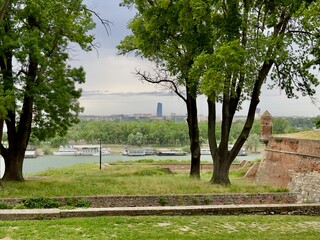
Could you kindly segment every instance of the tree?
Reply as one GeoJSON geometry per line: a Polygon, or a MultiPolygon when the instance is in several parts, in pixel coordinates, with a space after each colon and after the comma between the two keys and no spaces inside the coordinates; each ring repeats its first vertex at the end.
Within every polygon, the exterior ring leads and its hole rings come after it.
{"type": "Polygon", "coordinates": [[[193,79],[189,73],[192,67],[195,57],[203,51],[210,51],[209,41],[210,39],[206,33],[207,29],[211,26],[210,19],[210,1],[190,0],[179,0],[169,1],[161,0],[157,1],[143,0],[124,0],[122,5],[136,8],[137,13],[130,23],[128,28],[132,30],[132,34],[128,36],[120,43],[119,48],[121,54],[125,54],[133,52],[150,60],[156,64],[156,70],[154,74],[138,71],[137,73],[143,81],[160,85],[170,89],[180,97],[185,102],[187,110],[187,120],[189,133],[191,156],[191,165],[190,176],[196,178],[200,178],[200,148],[199,131],[197,113],[198,79],[193,79]]]}
{"type": "Polygon", "coordinates": [[[79,105],[78,100],[81,94],[81,90],[76,88],[76,84],[85,82],[85,74],[82,67],[74,68],[68,65],[70,44],[76,44],[86,51],[91,50],[92,46],[93,36],[88,33],[95,25],[91,17],[91,12],[83,5],[81,0],[63,0],[59,1],[47,0],[30,0],[26,1],[12,1],[0,26],[0,65],[3,78],[1,82],[1,95],[10,98],[10,103],[6,109],[6,113],[1,119],[1,124],[6,123],[8,138],[8,148],[1,142],[1,153],[5,162],[5,169],[4,180],[23,181],[22,169],[24,154],[27,147],[31,132],[41,140],[58,134],[64,134],[72,123],[77,122],[77,116],[82,109],[79,105]]]}
{"type": "Polygon", "coordinates": [[[274,117],[272,120],[272,124],[273,124],[272,128],[273,134],[281,134],[293,132],[294,129],[291,127],[289,122],[288,119],[284,118],[274,117]]]}
{"type": "Polygon", "coordinates": [[[257,149],[259,145],[259,140],[260,138],[258,134],[250,134],[246,142],[245,143],[245,147],[248,152],[248,150],[252,151],[257,152],[257,149]]]}
{"type": "Polygon", "coordinates": [[[208,138],[214,164],[214,172],[211,179],[211,183],[226,185],[230,184],[229,173],[230,166],[248,137],[254,121],[255,111],[260,99],[261,88],[269,76],[270,87],[279,87],[285,91],[288,97],[297,97],[296,91],[300,91],[304,95],[312,96],[315,92],[313,87],[319,84],[312,72],[313,68],[318,68],[320,52],[319,44],[320,28],[318,19],[320,7],[320,1],[301,0],[265,1],[231,0],[225,1],[214,1],[211,14],[213,21],[211,36],[213,53],[203,52],[195,61],[192,74],[201,78],[200,89],[208,98],[208,138]],[[228,151],[228,146],[233,119],[235,114],[245,100],[249,100],[249,107],[244,125],[232,149],[228,151]],[[216,121],[216,103],[222,103],[222,119],[220,143],[216,139],[217,126],[216,121]]]}
{"type": "Polygon", "coordinates": [[[4,17],[6,13],[11,1],[9,0],[4,0],[0,6],[1,6],[0,9],[0,21],[3,20],[4,17]]]}
{"type": "Polygon", "coordinates": [[[320,128],[320,117],[318,117],[314,119],[313,122],[316,126],[316,128],[320,128]]]}
{"type": "Polygon", "coordinates": [[[128,141],[127,139],[128,144],[132,145],[136,145],[140,146],[142,145],[144,141],[144,137],[142,133],[138,132],[136,134],[130,133],[128,137],[128,141]]]}

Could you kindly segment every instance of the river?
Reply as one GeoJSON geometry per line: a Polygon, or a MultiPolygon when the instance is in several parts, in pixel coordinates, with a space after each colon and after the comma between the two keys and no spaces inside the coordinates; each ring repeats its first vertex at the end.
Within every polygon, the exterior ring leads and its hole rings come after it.
{"type": "MultiPolygon", "coordinates": [[[[63,156],[46,155],[35,158],[27,158],[24,160],[23,171],[24,175],[37,173],[37,172],[45,170],[49,168],[57,168],[61,167],[68,166],[80,163],[95,163],[99,164],[100,160],[100,156],[63,156]]],[[[137,157],[129,156],[123,156],[119,154],[109,154],[101,157],[101,163],[109,163],[119,161],[129,161],[142,159],[167,160],[165,159],[182,160],[189,160],[191,155],[183,156],[159,156],[155,155],[151,156],[135,156],[137,157]]],[[[250,154],[246,156],[238,156],[237,159],[240,160],[255,160],[261,158],[261,154],[250,154]]],[[[2,158],[0,158],[0,179],[3,175],[4,169],[4,163],[2,158]]],[[[202,161],[212,161],[210,155],[202,155],[201,158],[202,161]]]]}

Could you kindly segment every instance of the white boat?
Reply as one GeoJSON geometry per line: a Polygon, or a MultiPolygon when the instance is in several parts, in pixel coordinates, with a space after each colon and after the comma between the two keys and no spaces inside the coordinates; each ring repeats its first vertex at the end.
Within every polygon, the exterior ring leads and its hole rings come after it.
{"type": "Polygon", "coordinates": [[[186,156],[187,154],[187,152],[185,152],[178,150],[160,150],[162,151],[158,151],[157,154],[159,156],[186,156]]]}
{"type": "MultiPolygon", "coordinates": [[[[109,150],[105,148],[101,148],[101,155],[107,155],[111,152],[109,150]]],[[[98,152],[94,152],[93,155],[94,156],[99,156],[100,155],[100,151],[98,149],[98,152]]]]}
{"type": "MultiPolygon", "coordinates": [[[[99,156],[100,154],[100,145],[77,145],[75,146],[71,146],[65,147],[61,146],[58,151],[53,152],[53,155],[62,156],[99,156]]],[[[105,155],[109,154],[109,150],[105,148],[101,148],[101,155],[105,155]]]]}
{"type": "Polygon", "coordinates": [[[77,155],[78,151],[77,149],[72,147],[73,146],[60,146],[58,151],[55,151],[54,150],[53,155],[60,156],[72,156],[77,155]]]}
{"type": "Polygon", "coordinates": [[[24,158],[34,158],[38,157],[38,155],[36,151],[37,150],[27,150],[26,149],[24,158]]]}
{"type": "Polygon", "coordinates": [[[201,149],[201,155],[211,155],[211,152],[209,148],[204,148],[206,149],[201,149]]]}
{"type": "Polygon", "coordinates": [[[123,151],[122,155],[127,156],[145,156],[146,154],[146,153],[145,149],[141,148],[125,148],[123,151]]]}
{"type": "MultiPolygon", "coordinates": [[[[211,155],[211,152],[209,148],[203,148],[205,149],[201,149],[201,155],[211,155]]],[[[240,156],[245,156],[247,155],[245,149],[243,148],[242,147],[237,155],[240,156]]],[[[229,151],[232,149],[233,145],[229,145],[228,148],[229,151]]]]}
{"type": "Polygon", "coordinates": [[[145,153],[145,155],[155,155],[156,154],[156,150],[152,148],[148,147],[146,147],[145,149],[144,147],[145,153]]]}

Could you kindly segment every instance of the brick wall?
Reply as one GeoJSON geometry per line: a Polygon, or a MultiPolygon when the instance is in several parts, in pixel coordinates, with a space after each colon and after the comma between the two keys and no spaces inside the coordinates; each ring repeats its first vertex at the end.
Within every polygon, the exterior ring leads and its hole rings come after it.
{"type": "Polygon", "coordinates": [[[305,140],[288,138],[272,137],[267,145],[263,159],[257,172],[256,179],[259,182],[279,187],[287,187],[292,180],[292,177],[297,173],[301,173],[320,172],[320,140],[305,140]]]}

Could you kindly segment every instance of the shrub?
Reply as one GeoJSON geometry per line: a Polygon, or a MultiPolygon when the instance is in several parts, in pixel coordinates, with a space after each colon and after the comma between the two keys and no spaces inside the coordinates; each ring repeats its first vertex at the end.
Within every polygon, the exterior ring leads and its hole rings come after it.
{"type": "Polygon", "coordinates": [[[0,202],[0,209],[11,209],[12,208],[8,203],[1,201],[0,202]]]}
{"type": "Polygon", "coordinates": [[[169,202],[167,197],[163,196],[161,196],[159,200],[159,203],[163,206],[167,205],[168,203],[169,202]]]}
{"type": "Polygon", "coordinates": [[[30,198],[22,200],[23,205],[27,208],[35,209],[36,208],[56,208],[60,207],[61,204],[55,199],[47,198],[30,198]]]}
{"type": "Polygon", "coordinates": [[[91,205],[91,201],[90,201],[86,199],[69,198],[67,198],[66,201],[67,206],[74,207],[80,207],[78,208],[82,207],[84,208],[92,206],[91,205]]]}

